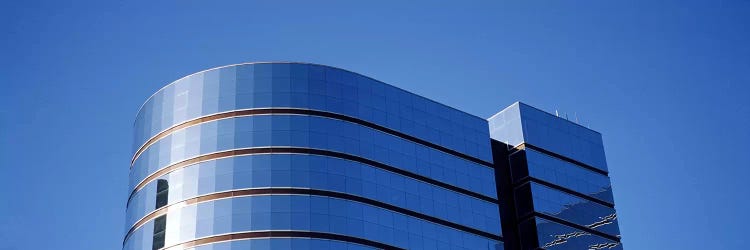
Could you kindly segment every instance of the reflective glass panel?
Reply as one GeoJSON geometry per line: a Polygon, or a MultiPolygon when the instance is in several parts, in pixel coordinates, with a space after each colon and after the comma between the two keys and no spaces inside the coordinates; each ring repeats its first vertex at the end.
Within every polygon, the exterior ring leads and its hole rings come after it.
{"type": "Polygon", "coordinates": [[[362,157],[382,163],[494,198],[496,194],[493,169],[399,137],[350,122],[325,117],[301,115],[258,115],[218,120],[189,127],[175,132],[152,145],[137,159],[131,171],[130,185],[132,189],[150,174],[169,165],[204,154],[241,148],[276,146],[289,146],[329,150],[362,157]]]}
{"type": "MultiPolygon", "coordinates": [[[[170,183],[171,187],[168,191],[169,205],[202,195],[237,189],[275,187],[285,187],[308,188],[346,193],[379,201],[491,233],[500,235],[500,220],[497,205],[440,187],[354,161],[325,156],[300,154],[264,154],[225,158],[193,165],[170,173],[162,177],[160,181],[170,183]]],[[[126,224],[131,226],[153,210],[154,204],[158,199],[158,182],[154,181],[135,194],[128,205],[126,224]]]]}
{"type": "MultiPolygon", "coordinates": [[[[543,180],[572,190],[610,203],[614,203],[610,181],[608,177],[592,171],[534,150],[528,148],[525,150],[529,176],[543,180]]],[[[513,176],[516,181],[520,180],[524,176],[513,176]]]]}
{"type": "Polygon", "coordinates": [[[373,79],[348,71],[319,65],[286,63],[249,64],[224,67],[196,73],[178,80],[160,90],[145,102],[138,114],[135,123],[134,151],[150,138],[160,132],[177,124],[203,116],[231,110],[276,107],[289,107],[327,111],[353,117],[381,125],[489,162],[491,158],[486,120],[457,110],[373,79]]]}
{"type": "Polygon", "coordinates": [[[619,235],[619,229],[615,209],[581,198],[547,187],[543,185],[532,182],[526,185],[530,185],[533,198],[534,209],[538,212],[552,216],[595,230],[614,236],[619,235]]]}
{"type": "MultiPolygon", "coordinates": [[[[381,208],[353,201],[320,196],[294,195],[280,195],[269,195],[238,197],[209,201],[170,210],[167,215],[165,246],[169,246],[204,237],[234,232],[276,230],[295,230],[325,232],[363,238],[407,249],[435,249],[441,246],[453,249],[495,249],[500,242],[381,208]]],[[[127,239],[124,249],[140,249],[145,245],[150,246],[151,237],[141,237],[146,232],[151,233],[153,229],[153,220],[135,231],[131,237],[127,239]]]]}
{"type": "Polygon", "coordinates": [[[575,160],[607,172],[607,167],[601,135],[597,132],[565,119],[540,110],[525,104],[518,102],[488,119],[492,138],[501,142],[515,146],[525,142],[575,160]]]}
{"type": "Polygon", "coordinates": [[[536,225],[538,233],[539,246],[549,250],[588,249],[593,249],[622,250],[622,245],[619,243],[605,238],[588,233],[550,221],[538,218],[536,218],[536,225]]]}

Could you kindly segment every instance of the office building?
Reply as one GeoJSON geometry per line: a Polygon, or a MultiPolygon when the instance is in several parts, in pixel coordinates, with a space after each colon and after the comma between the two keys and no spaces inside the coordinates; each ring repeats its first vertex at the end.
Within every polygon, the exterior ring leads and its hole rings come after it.
{"type": "Polygon", "coordinates": [[[502,194],[504,227],[508,249],[622,249],[611,187],[602,142],[601,134],[575,123],[537,109],[523,103],[517,102],[488,119],[495,157],[499,189],[502,194]]]}
{"type": "Polygon", "coordinates": [[[548,114],[518,103],[487,120],[458,110],[356,73],[327,66],[299,63],[248,63],[215,68],[184,77],[160,89],[144,103],[136,116],[123,249],[456,249],[576,249],[580,246],[621,249],[600,135],[557,117],[544,117],[539,124],[526,122],[548,114]],[[565,238],[562,243],[546,245],[546,234],[563,234],[578,233],[584,236],[565,238]],[[548,128],[525,131],[526,127],[543,125],[573,133],[548,138],[548,128]],[[571,175],[573,179],[555,179],[534,171],[545,168],[571,175]],[[585,148],[564,146],[568,143],[586,144],[585,148]],[[571,125],[582,130],[568,130],[571,125]],[[609,211],[609,217],[598,219],[609,211]]]}

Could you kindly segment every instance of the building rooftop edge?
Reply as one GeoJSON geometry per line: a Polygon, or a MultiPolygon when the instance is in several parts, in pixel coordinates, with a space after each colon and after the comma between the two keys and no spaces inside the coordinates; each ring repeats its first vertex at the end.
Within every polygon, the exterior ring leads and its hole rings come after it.
{"type": "Polygon", "coordinates": [[[515,105],[521,105],[532,108],[533,109],[545,114],[549,115],[567,122],[598,134],[601,135],[601,132],[598,131],[587,127],[580,124],[561,117],[536,107],[528,104],[521,101],[517,101],[512,104],[499,111],[493,115],[486,119],[489,120],[511,107],[515,105]]]}
{"type": "Polygon", "coordinates": [[[136,118],[144,106],[157,94],[173,84],[191,76],[202,73],[223,68],[234,67],[243,65],[266,64],[300,64],[320,66],[344,71],[364,77],[396,88],[406,92],[426,99],[436,103],[482,120],[486,120],[486,119],[451,106],[413,92],[385,82],[366,75],[342,68],[321,64],[304,62],[286,61],[262,61],[258,62],[248,62],[219,66],[203,70],[189,74],[167,84],[156,91],[143,102],[136,113],[136,118]]]}

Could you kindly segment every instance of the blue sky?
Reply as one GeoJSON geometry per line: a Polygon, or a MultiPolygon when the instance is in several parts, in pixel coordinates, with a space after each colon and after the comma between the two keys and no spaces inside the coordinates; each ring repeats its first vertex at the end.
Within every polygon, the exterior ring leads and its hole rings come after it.
{"type": "Polygon", "coordinates": [[[625,248],[629,249],[745,249],[749,208],[747,179],[750,167],[750,1],[726,1],[457,1],[453,2],[383,1],[368,3],[349,1],[201,1],[3,1],[0,5],[0,85],[0,202],[0,249],[119,249],[122,240],[132,124],[137,109],[146,98],[164,85],[187,74],[216,66],[253,61],[301,61],[330,65],[358,72],[485,118],[518,100],[549,111],[576,114],[583,123],[603,133],[625,248]]]}

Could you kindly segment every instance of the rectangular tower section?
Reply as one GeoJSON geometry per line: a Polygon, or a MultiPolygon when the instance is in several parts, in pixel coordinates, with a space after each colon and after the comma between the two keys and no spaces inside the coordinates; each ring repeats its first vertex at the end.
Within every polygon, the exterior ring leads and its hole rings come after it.
{"type": "Polygon", "coordinates": [[[519,102],[517,102],[488,119],[498,177],[499,189],[505,194],[502,198],[514,201],[505,203],[509,205],[504,210],[512,219],[504,220],[510,223],[503,226],[506,237],[517,234],[521,244],[512,248],[527,250],[527,249],[622,249],[610,182],[602,142],[601,134],[578,124],[519,102]]]}

